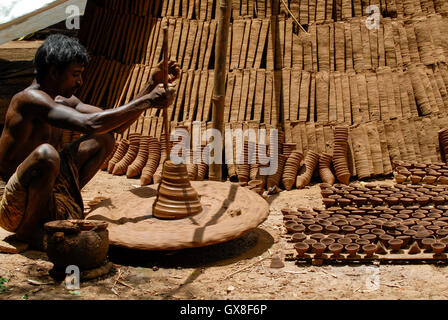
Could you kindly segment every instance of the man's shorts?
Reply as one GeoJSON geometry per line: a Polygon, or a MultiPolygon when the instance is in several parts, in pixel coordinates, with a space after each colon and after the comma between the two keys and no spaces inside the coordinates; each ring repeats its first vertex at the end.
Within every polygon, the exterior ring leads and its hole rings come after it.
{"type": "MultiPolygon", "coordinates": [[[[79,187],[79,182],[78,171],[69,147],[66,147],[60,153],[60,172],[56,179],[48,204],[49,221],[69,219],[84,219],[84,209],[79,187]]],[[[0,179],[0,226],[6,230],[14,233],[20,225],[26,210],[28,194],[28,189],[22,186],[17,176],[17,170],[6,183],[0,179]]]]}

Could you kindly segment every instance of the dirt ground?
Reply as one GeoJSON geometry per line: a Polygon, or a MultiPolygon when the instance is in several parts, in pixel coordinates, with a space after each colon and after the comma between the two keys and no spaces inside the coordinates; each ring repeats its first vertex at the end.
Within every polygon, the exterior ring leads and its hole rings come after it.
{"type": "MultiPolygon", "coordinates": [[[[379,299],[444,299],[448,298],[447,283],[447,268],[443,265],[424,264],[404,265],[326,265],[322,266],[298,265],[289,259],[285,259],[283,268],[270,268],[272,257],[279,254],[283,258],[293,252],[292,245],[287,239],[280,209],[286,207],[322,207],[318,184],[305,189],[282,192],[269,198],[270,214],[267,220],[256,229],[238,239],[208,247],[166,252],[135,252],[112,247],[109,251],[109,259],[114,265],[114,271],[108,275],[98,279],[82,282],[80,290],[68,290],[63,282],[56,282],[48,275],[52,265],[45,253],[29,250],[19,254],[0,254],[0,277],[7,280],[0,289],[0,300],[36,299],[43,300],[61,299],[100,300],[136,300],[141,299],[160,300],[240,300],[244,299],[263,300],[379,299]]],[[[100,171],[82,191],[85,203],[98,196],[109,197],[139,186],[138,180],[114,176],[100,171]]]]}

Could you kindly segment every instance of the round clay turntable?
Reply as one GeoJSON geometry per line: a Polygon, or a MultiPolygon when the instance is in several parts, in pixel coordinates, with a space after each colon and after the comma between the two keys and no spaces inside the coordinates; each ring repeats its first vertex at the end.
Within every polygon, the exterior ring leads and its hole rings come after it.
{"type": "Polygon", "coordinates": [[[132,249],[143,250],[176,250],[186,248],[200,247],[224,242],[241,237],[261,224],[269,215],[269,204],[258,194],[237,184],[229,182],[201,181],[191,181],[191,185],[198,194],[202,210],[197,214],[180,219],[170,220],[156,218],[153,214],[153,204],[157,197],[158,184],[129,190],[100,203],[87,215],[86,220],[100,220],[108,223],[110,245],[132,249]]]}

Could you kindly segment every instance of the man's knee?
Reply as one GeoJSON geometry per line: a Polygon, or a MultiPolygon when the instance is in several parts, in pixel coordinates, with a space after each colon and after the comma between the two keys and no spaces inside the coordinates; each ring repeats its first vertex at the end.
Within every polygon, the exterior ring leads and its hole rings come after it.
{"type": "Polygon", "coordinates": [[[59,171],[60,163],[60,159],[59,154],[53,146],[49,144],[43,144],[35,149],[34,154],[34,158],[37,167],[47,171],[51,171],[56,173],[59,171]]]}

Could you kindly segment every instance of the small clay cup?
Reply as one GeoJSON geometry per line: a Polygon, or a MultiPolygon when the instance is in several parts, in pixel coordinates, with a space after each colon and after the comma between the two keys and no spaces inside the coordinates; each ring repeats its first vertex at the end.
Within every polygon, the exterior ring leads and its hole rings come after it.
{"type": "Polygon", "coordinates": [[[319,242],[312,245],[312,249],[316,256],[321,256],[325,251],[327,247],[325,244],[319,242]]]}
{"type": "Polygon", "coordinates": [[[425,250],[430,251],[432,250],[432,243],[433,245],[436,241],[435,239],[431,238],[424,238],[423,240],[422,238],[422,242],[421,240],[423,246],[425,250]]]}
{"type": "Polygon", "coordinates": [[[307,243],[301,242],[294,244],[295,251],[296,249],[298,256],[298,257],[302,257],[308,251],[310,247],[307,243]]]}
{"type": "Polygon", "coordinates": [[[328,238],[324,238],[320,240],[320,242],[327,246],[331,245],[331,244],[335,243],[335,239],[333,238],[326,237],[328,238]]]}
{"type": "Polygon", "coordinates": [[[351,243],[346,245],[345,244],[345,249],[349,255],[351,257],[355,256],[358,251],[359,251],[360,247],[360,245],[355,243],[351,243]]]}
{"type": "Polygon", "coordinates": [[[378,248],[377,244],[370,243],[362,246],[362,250],[363,250],[367,257],[371,257],[376,252],[378,248]]]}
{"type": "Polygon", "coordinates": [[[295,232],[293,228],[293,226],[299,226],[299,224],[295,221],[293,220],[289,220],[285,222],[284,221],[284,225],[288,233],[292,233],[295,232]]]}
{"type": "Polygon", "coordinates": [[[436,242],[431,245],[432,250],[436,255],[444,252],[446,248],[446,244],[441,242],[436,242]]]}
{"type": "Polygon", "coordinates": [[[344,248],[344,246],[342,244],[338,243],[333,243],[328,246],[329,251],[333,254],[333,257],[338,257],[344,248]]]}
{"type": "Polygon", "coordinates": [[[294,242],[295,243],[304,241],[307,237],[307,235],[305,233],[301,232],[296,232],[298,233],[293,233],[293,234],[291,238],[292,242],[294,242]]]}
{"type": "Polygon", "coordinates": [[[350,238],[348,238],[344,237],[346,238],[341,238],[337,240],[337,242],[345,246],[346,245],[352,243],[352,239],[350,238]]]}
{"type": "Polygon", "coordinates": [[[388,245],[389,245],[392,251],[399,251],[403,245],[403,240],[399,239],[392,239],[388,241],[388,245]]]}

